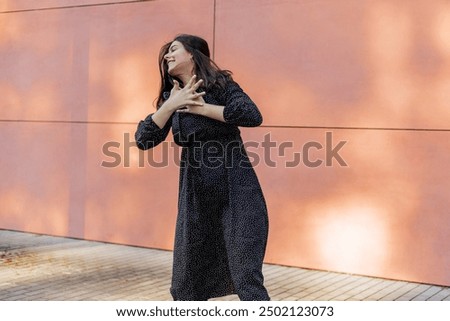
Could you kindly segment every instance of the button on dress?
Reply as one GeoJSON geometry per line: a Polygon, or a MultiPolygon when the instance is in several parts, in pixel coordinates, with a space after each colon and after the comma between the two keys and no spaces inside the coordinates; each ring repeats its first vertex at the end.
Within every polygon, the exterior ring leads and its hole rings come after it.
{"type": "Polygon", "coordinates": [[[174,300],[201,300],[233,294],[237,294],[241,300],[270,300],[263,283],[262,266],[266,247],[268,231],[268,218],[265,200],[258,179],[246,153],[238,126],[251,127],[260,126],[262,117],[256,105],[235,81],[229,80],[224,89],[215,88],[206,92],[204,99],[206,103],[224,106],[224,122],[198,115],[186,113],[174,113],[163,128],[159,128],[152,120],[152,114],[140,121],[135,136],[138,147],[145,150],[156,146],[165,140],[171,128],[176,143],[182,147],[180,166],[179,194],[173,258],[172,282],[170,291],[174,300]]]}

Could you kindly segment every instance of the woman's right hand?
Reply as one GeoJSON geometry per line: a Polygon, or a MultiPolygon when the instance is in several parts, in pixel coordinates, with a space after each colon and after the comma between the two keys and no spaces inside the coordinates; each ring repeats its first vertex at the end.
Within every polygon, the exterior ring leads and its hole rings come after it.
{"type": "Polygon", "coordinates": [[[200,87],[203,82],[203,80],[196,81],[196,76],[194,75],[184,87],[180,89],[180,85],[178,81],[174,80],[174,86],[171,91],[168,99],[164,103],[162,107],[166,107],[168,109],[172,112],[174,112],[179,109],[183,108],[187,106],[203,106],[204,102],[201,97],[205,95],[205,92],[196,93],[196,90],[200,87]]]}

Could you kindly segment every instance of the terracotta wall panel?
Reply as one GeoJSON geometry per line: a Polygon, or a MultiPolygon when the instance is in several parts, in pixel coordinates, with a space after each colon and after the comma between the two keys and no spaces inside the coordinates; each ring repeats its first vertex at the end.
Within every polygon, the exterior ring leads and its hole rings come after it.
{"type": "MultiPolygon", "coordinates": [[[[77,79],[84,71],[78,67],[87,65],[86,55],[76,56],[79,52],[80,47],[84,47],[83,39],[78,40],[74,32],[68,29],[67,25],[77,23],[76,15],[68,15],[55,11],[47,14],[30,12],[19,14],[4,14],[0,16],[1,29],[0,51],[2,59],[2,72],[0,76],[0,88],[3,98],[0,102],[0,119],[15,119],[70,120],[72,113],[80,109],[75,99],[86,95],[78,95],[72,88],[76,87],[85,86],[86,79],[77,79]]],[[[80,25],[80,34],[83,34],[84,28],[80,25]]],[[[80,108],[85,110],[86,106],[80,108]]]]}
{"type": "Polygon", "coordinates": [[[0,119],[55,120],[74,121],[135,122],[152,107],[159,84],[157,58],[161,46],[179,33],[193,33],[201,35],[212,42],[213,20],[213,2],[206,0],[190,1],[157,1],[43,11],[35,11],[0,15],[0,52],[2,56],[2,72],[0,76],[0,89],[4,96],[0,103],[0,119]]]}
{"type": "Polygon", "coordinates": [[[265,125],[341,126],[364,127],[425,128],[448,128],[450,114],[447,104],[449,97],[450,53],[448,45],[450,18],[450,5],[446,0],[404,2],[356,0],[346,1],[259,1],[218,0],[217,4],[216,23],[216,58],[219,64],[234,71],[259,101],[266,116],[265,125]]]}
{"type": "Polygon", "coordinates": [[[136,125],[90,125],[88,134],[89,138],[87,145],[88,155],[86,162],[87,185],[85,204],[85,238],[120,243],[167,249],[173,249],[173,239],[177,209],[178,187],[178,169],[176,161],[179,157],[179,149],[175,147],[171,137],[155,149],[144,152],[138,150],[135,144],[134,136],[136,125]]]}
{"type": "Polygon", "coordinates": [[[360,130],[289,129],[258,128],[244,131],[244,136],[247,141],[249,154],[253,161],[264,191],[269,208],[270,230],[266,262],[370,275],[398,279],[450,285],[450,259],[448,255],[450,228],[446,223],[450,218],[450,201],[448,191],[450,187],[450,176],[446,168],[450,162],[450,155],[438,152],[450,149],[447,132],[370,131],[360,130]],[[333,149],[338,152],[328,165],[326,159],[333,149]],[[298,164],[294,165],[295,154],[300,157],[298,164]],[[273,147],[267,148],[269,139],[273,147]],[[345,164],[337,161],[339,157],[345,164]]]}
{"type": "Polygon", "coordinates": [[[83,135],[84,127],[76,124],[55,124],[51,125],[39,123],[28,124],[18,123],[1,123],[0,125],[1,140],[0,145],[3,155],[0,160],[0,227],[20,230],[59,235],[71,235],[71,228],[78,229],[79,221],[76,213],[80,205],[83,206],[84,202],[80,197],[83,190],[84,174],[83,168],[85,159],[83,135]]]}

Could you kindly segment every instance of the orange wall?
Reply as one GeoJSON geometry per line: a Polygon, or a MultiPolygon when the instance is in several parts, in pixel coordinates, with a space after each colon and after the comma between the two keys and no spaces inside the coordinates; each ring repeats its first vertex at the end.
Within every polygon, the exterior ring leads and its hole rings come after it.
{"type": "Polygon", "coordinates": [[[0,228],[4,228],[167,249],[172,249],[176,213],[178,181],[177,150],[169,143],[142,154],[132,144],[136,123],[153,109],[152,104],[158,89],[157,57],[160,46],[178,33],[192,33],[205,37],[214,47],[215,59],[219,65],[232,70],[236,79],[258,104],[264,115],[263,127],[242,130],[244,139],[255,143],[249,149],[267,199],[270,218],[270,232],[266,262],[445,285],[450,286],[450,170],[450,108],[450,4],[445,0],[396,2],[380,0],[318,1],[158,0],[154,1],[50,0],[5,0],[0,3],[0,145],[3,155],[0,159],[0,228]],[[311,149],[309,161],[326,160],[327,135],[332,135],[332,148],[345,141],[338,153],[348,166],[341,166],[334,159],[331,166],[308,167],[303,162],[293,167],[286,166],[305,145],[314,142],[323,146],[321,150],[311,149]],[[148,164],[148,158],[162,162],[165,146],[169,152],[168,166],[158,168],[148,164]],[[101,165],[114,162],[111,151],[121,157],[121,165],[110,168],[101,165]],[[277,148],[264,148],[262,142],[270,136],[277,148]],[[292,144],[283,153],[279,146],[284,143],[292,144]],[[139,157],[144,157],[144,167],[139,164],[139,157]],[[110,154],[103,153],[108,145],[110,154]]]}

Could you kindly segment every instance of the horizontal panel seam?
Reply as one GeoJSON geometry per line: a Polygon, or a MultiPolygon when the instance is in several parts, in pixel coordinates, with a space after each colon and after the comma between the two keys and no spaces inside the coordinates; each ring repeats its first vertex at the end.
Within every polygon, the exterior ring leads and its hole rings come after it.
{"type": "MultiPolygon", "coordinates": [[[[262,125],[258,127],[264,128],[283,129],[315,129],[338,130],[364,130],[387,131],[409,131],[450,132],[450,129],[444,128],[416,128],[394,127],[368,127],[346,126],[319,126],[301,125],[297,126],[289,125],[262,125]]],[[[137,125],[138,122],[124,122],[108,121],[104,121],[60,120],[40,120],[0,119],[0,123],[27,123],[70,124],[95,124],[118,125],[137,125]]]]}
{"type": "Polygon", "coordinates": [[[89,4],[85,4],[66,6],[49,7],[37,8],[27,9],[23,9],[4,11],[0,11],[0,14],[23,13],[23,12],[44,11],[55,10],[72,9],[77,8],[96,7],[100,6],[119,5],[135,3],[146,2],[157,1],[155,0],[128,0],[130,1],[114,2],[97,3],[89,4]]]}

